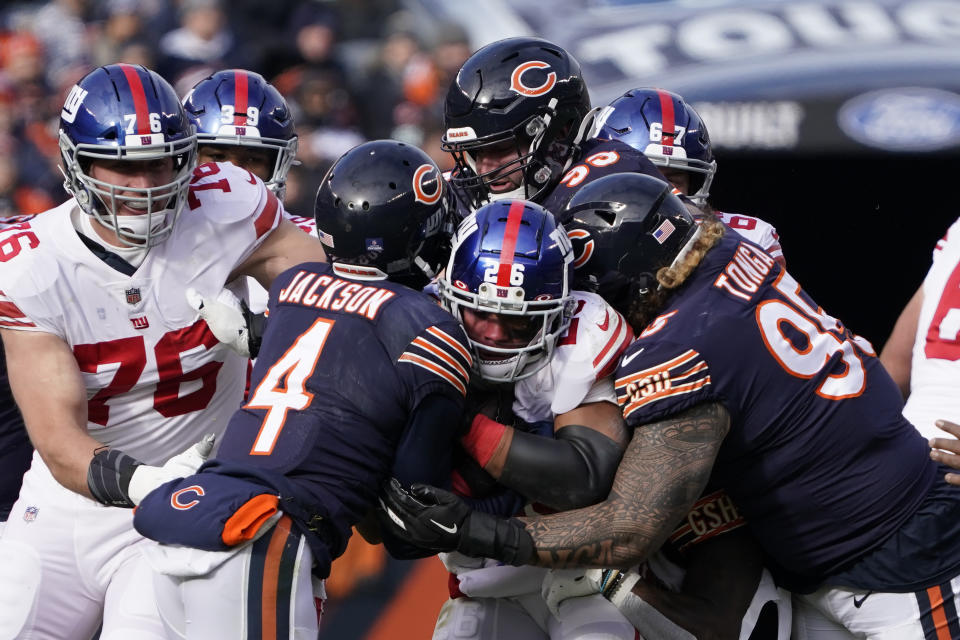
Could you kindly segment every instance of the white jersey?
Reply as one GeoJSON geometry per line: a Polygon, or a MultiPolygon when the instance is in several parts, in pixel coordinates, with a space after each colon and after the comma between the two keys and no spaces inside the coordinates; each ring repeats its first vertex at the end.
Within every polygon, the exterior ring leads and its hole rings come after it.
{"type": "Polygon", "coordinates": [[[246,171],[225,163],[198,167],[192,182],[190,197],[169,238],[148,251],[143,262],[131,276],[119,272],[94,255],[82,241],[71,223],[71,212],[78,206],[73,199],[27,223],[1,232],[0,243],[8,257],[0,265],[0,328],[46,332],[59,336],[72,347],[88,390],[88,430],[93,437],[150,464],[160,464],[209,432],[221,432],[242,399],[247,361],[219,342],[186,301],[184,291],[191,286],[205,296],[216,296],[231,274],[281,221],[282,204],[246,171]]]}
{"type": "Polygon", "coordinates": [[[617,404],[612,377],[620,356],[633,339],[632,331],[625,319],[598,295],[581,291],[571,292],[577,305],[568,330],[559,338],[549,363],[533,375],[514,383],[515,401],[513,407],[517,416],[530,423],[553,419],[558,415],[568,412],[585,403],[605,401],[617,404]]]}
{"type": "Polygon", "coordinates": [[[785,267],[785,262],[777,231],[770,223],[758,218],[741,214],[737,214],[715,211],[715,215],[724,223],[743,237],[764,249],[768,254],[785,267]]]}
{"type": "MultiPolygon", "coordinates": [[[[260,285],[253,277],[243,277],[229,283],[227,288],[239,298],[244,299],[252,313],[257,314],[265,313],[268,305],[269,292],[260,285]]],[[[283,216],[307,234],[315,237],[317,236],[315,219],[294,215],[284,209],[283,216]]]]}
{"type": "Polygon", "coordinates": [[[960,423],[960,310],[960,218],[952,224],[944,238],[938,242],[933,252],[933,260],[922,286],[923,298],[911,360],[910,394],[902,414],[926,437],[943,437],[945,432],[934,426],[934,420],[943,419],[960,423]]]}

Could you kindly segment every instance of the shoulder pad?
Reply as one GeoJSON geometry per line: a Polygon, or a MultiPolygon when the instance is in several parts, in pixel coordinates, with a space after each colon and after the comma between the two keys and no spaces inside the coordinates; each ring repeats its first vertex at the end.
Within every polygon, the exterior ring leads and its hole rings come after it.
{"type": "MultiPolygon", "coordinates": [[[[261,180],[245,169],[240,168],[230,163],[208,163],[197,166],[190,184],[190,193],[187,206],[181,216],[186,217],[200,214],[207,220],[215,224],[228,224],[264,213],[266,209],[273,208],[275,213],[278,206],[276,197],[268,191],[261,180]]],[[[274,219],[272,226],[277,223],[274,219]]]]}

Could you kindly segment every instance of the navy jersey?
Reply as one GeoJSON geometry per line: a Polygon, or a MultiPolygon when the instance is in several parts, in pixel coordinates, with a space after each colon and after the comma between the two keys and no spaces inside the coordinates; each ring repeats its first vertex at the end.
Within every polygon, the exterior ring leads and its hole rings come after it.
{"type": "Polygon", "coordinates": [[[576,160],[553,189],[542,201],[544,208],[556,214],[560,212],[581,187],[599,178],[618,173],[641,173],[668,182],[656,167],[645,155],[619,140],[590,139],[583,142],[576,160]]]}
{"type": "MultiPolygon", "coordinates": [[[[277,278],[270,289],[269,319],[252,376],[249,401],[230,421],[216,459],[256,468],[271,474],[287,476],[298,502],[309,512],[321,514],[337,539],[324,541],[336,558],[350,533],[350,529],[374,506],[381,484],[392,472],[396,452],[412,413],[426,397],[438,394],[454,401],[459,412],[468,383],[471,360],[461,326],[429,297],[402,286],[382,280],[351,279],[346,266],[311,262],[286,271],[277,278]]],[[[419,443],[421,449],[435,447],[453,448],[458,424],[443,424],[450,441],[419,443]]],[[[437,473],[443,474],[448,483],[450,470],[431,470],[433,460],[423,461],[420,480],[437,482],[437,473]]]]}
{"type": "MultiPolygon", "coordinates": [[[[566,204],[581,187],[601,177],[617,173],[633,172],[646,174],[666,182],[665,178],[646,156],[628,145],[618,140],[589,139],[583,142],[577,157],[556,186],[536,199],[546,209],[554,213],[561,211],[566,204]]],[[[457,219],[461,220],[475,210],[470,204],[470,199],[453,184],[447,182],[454,195],[457,219]]],[[[452,172],[448,172],[444,176],[449,180],[452,172]]]]}
{"type": "Polygon", "coordinates": [[[930,459],[927,443],[901,415],[902,398],[866,340],[854,335],[815,304],[788,273],[759,247],[728,231],[662,311],[625,353],[616,376],[617,397],[628,425],[636,429],[705,402],[720,402],[730,414],[731,425],[714,466],[714,479],[729,492],[769,557],[771,569],[787,584],[813,584],[882,543],[915,512],[937,478],[936,466],[930,459]]]}
{"type": "Polygon", "coordinates": [[[14,503],[18,497],[23,475],[29,467],[33,450],[21,415],[15,403],[9,384],[6,368],[6,362],[2,344],[0,342],[0,521],[6,520],[14,503]]]}

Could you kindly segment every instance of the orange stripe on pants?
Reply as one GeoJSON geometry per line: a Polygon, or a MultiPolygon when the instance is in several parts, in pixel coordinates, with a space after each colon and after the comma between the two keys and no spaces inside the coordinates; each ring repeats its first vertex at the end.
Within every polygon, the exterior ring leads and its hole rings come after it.
{"type": "Polygon", "coordinates": [[[944,601],[940,586],[934,586],[927,589],[927,594],[930,600],[931,610],[930,614],[935,626],[937,636],[937,640],[951,640],[951,635],[948,626],[948,622],[944,608],[944,601]]]}
{"type": "Polygon", "coordinates": [[[365,640],[394,640],[399,637],[409,640],[428,640],[432,637],[438,614],[449,594],[447,586],[448,572],[440,560],[436,556],[417,560],[407,577],[398,589],[396,595],[365,637],[365,640]],[[403,631],[398,636],[398,629],[403,631]]]}
{"type": "Polygon", "coordinates": [[[277,523],[273,530],[264,563],[262,600],[261,635],[261,640],[276,640],[277,600],[277,591],[279,579],[279,567],[285,545],[290,533],[290,520],[289,516],[284,515],[277,523]]]}

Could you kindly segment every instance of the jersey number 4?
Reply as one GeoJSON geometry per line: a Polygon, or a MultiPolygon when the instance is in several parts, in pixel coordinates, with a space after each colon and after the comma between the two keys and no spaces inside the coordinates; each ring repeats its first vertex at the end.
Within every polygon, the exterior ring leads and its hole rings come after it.
{"type": "Polygon", "coordinates": [[[267,410],[259,432],[250,451],[250,455],[269,455],[272,451],[286,420],[288,410],[303,410],[312,403],[313,395],[305,389],[306,380],[313,374],[325,343],[335,323],[332,319],[318,318],[313,325],[298,337],[287,351],[270,367],[257,386],[245,408],[267,410]]]}

